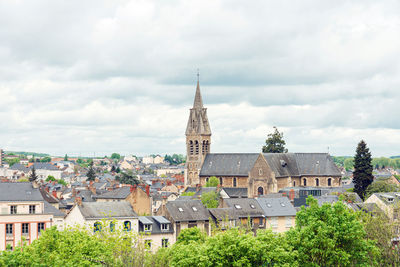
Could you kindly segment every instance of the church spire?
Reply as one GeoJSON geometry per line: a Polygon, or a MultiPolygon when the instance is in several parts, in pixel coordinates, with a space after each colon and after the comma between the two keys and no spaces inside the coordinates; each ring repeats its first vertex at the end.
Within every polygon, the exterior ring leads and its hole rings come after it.
{"type": "Polygon", "coordinates": [[[200,90],[199,79],[199,72],[198,70],[197,76],[198,80],[197,78],[197,85],[195,97],[194,101],[193,108],[203,108],[203,104],[200,90]]]}

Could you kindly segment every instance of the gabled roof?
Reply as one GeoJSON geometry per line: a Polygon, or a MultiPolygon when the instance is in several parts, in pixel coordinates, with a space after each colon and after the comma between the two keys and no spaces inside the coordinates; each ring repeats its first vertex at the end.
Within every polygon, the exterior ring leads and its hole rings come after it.
{"type": "Polygon", "coordinates": [[[271,198],[261,197],[257,199],[257,200],[264,212],[266,217],[287,216],[294,216],[296,215],[296,211],[295,209],[287,197],[271,198]]]}
{"type": "Polygon", "coordinates": [[[44,187],[40,187],[39,190],[43,198],[46,202],[53,203],[57,203],[60,201],[57,199],[52,195],[46,191],[44,187]]]}
{"type": "Polygon", "coordinates": [[[65,214],[58,209],[56,208],[46,201],[44,203],[44,213],[47,214],[51,214],[55,216],[56,217],[65,217],[66,214],[65,214]]]}
{"type": "Polygon", "coordinates": [[[19,163],[16,163],[12,165],[9,169],[14,170],[22,171],[22,172],[26,173],[30,171],[30,169],[26,167],[26,166],[19,163]]]}
{"type": "Polygon", "coordinates": [[[36,169],[54,170],[60,170],[57,167],[50,163],[44,162],[36,162],[31,166],[29,167],[31,170],[33,165],[35,168],[36,169]]]}
{"type": "Polygon", "coordinates": [[[248,196],[248,192],[247,188],[233,187],[225,187],[220,190],[224,191],[229,197],[230,198],[247,198],[248,196]]]}
{"type": "Polygon", "coordinates": [[[230,220],[237,220],[238,218],[237,214],[235,213],[235,209],[231,207],[229,208],[217,208],[209,209],[210,214],[217,220],[219,221],[230,220]]]}
{"type": "Polygon", "coordinates": [[[166,207],[168,212],[172,218],[175,222],[184,221],[209,221],[209,214],[207,209],[205,208],[200,200],[188,200],[186,201],[171,201],[166,203],[166,207]]]}
{"type": "Polygon", "coordinates": [[[28,182],[20,182],[16,183],[10,182],[0,182],[0,201],[44,201],[44,200],[38,188],[33,188],[32,184],[28,182]]]}
{"type": "Polygon", "coordinates": [[[96,195],[92,197],[95,199],[126,199],[130,194],[130,187],[126,186],[109,191],[108,191],[105,193],[100,195],[96,195]]]}
{"type": "Polygon", "coordinates": [[[82,214],[86,219],[92,219],[115,218],[137,218],[138,216],[134,211],[132,207],[129,202],[122,201],[120,202],[83,202],[82,205],[77,205],[82,214]]]}
{"type": "Polygon", "coordinates": [[[224,199],[224,203],[229,207],[234,209],[235,212],[239,218],[250,217],[250,218],[255,217],[260,217],[264,216],[264,212],[260,205],[259,204],[256,199],[250,198],[230,198],[228,199],[224,199]]]}
{"type": "Polygon", "coordinates": [[[261,154],[259,153],[208,153],[206,156],[200,172],[200,176],[248,176],[256,161],[261,154]]]}

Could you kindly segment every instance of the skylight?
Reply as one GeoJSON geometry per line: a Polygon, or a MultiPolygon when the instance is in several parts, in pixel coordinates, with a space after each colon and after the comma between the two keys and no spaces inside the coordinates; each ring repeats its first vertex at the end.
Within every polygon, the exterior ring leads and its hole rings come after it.
{"type": "Polygon", "coordinates": [[[267,203],[267,207],[270,208],[273,206],[269,203],[267,203]]]}
{"type": "Polygon", "coordinates": [[[241,209],[241,206],[238,204],[236,204],[234,205],[236,209],[241,209]]]}
{"type": "Polygon", "coordinates": [[[177,209],[181,212],[183,212],[183,209],[180,207],[177,209]]]}
{"type": "Polygon", "coordinates": [[[198,211],[196,207],[192,207],[193,211],[196,211],[194,212],[198,211]]]}
{"type": "Polygon", "coordinates": [[[280,203],[282,207],[285,207],[285,204],[284,203],[280,203]]]}
{"type": "Polygon", "coordinates": [[[253,209],[255,209],[255,205],[254,204],[250,204],[250,207],[253,209]]]}

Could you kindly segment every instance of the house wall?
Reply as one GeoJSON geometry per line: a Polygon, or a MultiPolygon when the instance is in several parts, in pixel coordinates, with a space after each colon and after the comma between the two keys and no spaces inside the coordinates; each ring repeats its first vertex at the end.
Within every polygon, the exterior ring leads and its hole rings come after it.
{"type": "MultiPolygon", "coordinates": [[[[252,229],[258,229],[265,228],[265,219],[262,217],[256,217],[251,219],[253,220],[253,225],[252,229]],[[261,227],[259,224],[261,219],[262,221],[263,219],[261,227]]],[[[242,217],[244,218],[239,218],[239,225],[247,226],[246,225],[248,224],[248,217],[242,217]]]]}
{"type": "Polygon", "coordinates": [[[139,215],[152,215],[152,209],[151,211],[152,204],[151,197],[148,196],[146,192],[139,188],[135,188],[132,192],[126,199],[126,201],[130,202],[134,211],[139,215]]]}
{"type": "Polygon", "coordinates": [[[393,219],[393,209],[392,205],[388,205],[385,203],[378,197],[374,194],[367,199],[364,203],[375,203],[386,215],[387,216],[391,219],[393,219]]]}
{"type": "Polygon", "coordinates": [[[264,195],[270,193],[276,193],[278,189],[276,180],[275,175],[269,166],[267,162],[262,154],[260,154],[255,163],[252,169],[249,174],[248,193],[248,197],[258,197],[258,190],[261,186],[264,195]]]}
{"type": "MultiPolygon", "coordinates": [[[[205,231],[209,236],[211,233],[211,231],[210,226],[208,221],[196,221],[195,226],[199,228],[200,230],[205,231]]],[[[174,223],[175,238],[177,238],[179,235],[180,231],[184,229],[189,228],[189,222],[177,222],[179,223],[174,223]]]]}
{"type": "Polygon", "coordinates": [[[142,237],[143,240],[151,240],[151,250],[152,252],[156,252],[161,246],[162,248],[162,240],[165,239],[163,238],[168,239],[168,247],[172,246],[176,241],[175,233],[163,233],[161,234],[153,234],[147,235],[149,234],[144,234],[142,237]]]}
{"type": "Polygon", "coordinates": [[[278,216],[276,217],[268,217],[266,218],[267,222],[266,225],[267,230],[268,228],[275,232],[280,233],[288,231],[290,228],[295,226],[295,216],[278,216]]]}

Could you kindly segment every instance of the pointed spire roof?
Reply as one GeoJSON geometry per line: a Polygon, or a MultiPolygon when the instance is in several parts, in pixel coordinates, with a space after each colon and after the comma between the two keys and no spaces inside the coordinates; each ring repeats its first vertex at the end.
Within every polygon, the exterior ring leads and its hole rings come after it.
{"type": "Polygon", "coordinates": [[[195,97],[194,101],[193,108],[197,109],[198,108],[203,108],[203,104],[200,90],[199,79],[197,82],[197,85],[195,97]]]}

